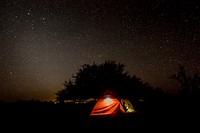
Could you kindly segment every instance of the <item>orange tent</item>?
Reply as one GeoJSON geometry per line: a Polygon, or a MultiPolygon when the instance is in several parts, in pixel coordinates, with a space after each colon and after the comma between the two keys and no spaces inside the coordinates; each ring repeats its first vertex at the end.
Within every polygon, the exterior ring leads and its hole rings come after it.
{"type": "Polygon", "coordinates": [[[115,98],[113,98],[108,96],[106,97],[105,97],[101,99],[98,100],[93,109],[90,115],[90,116],[101,115],[110,115],[115,114],[119,111],[123,112],[124,114],[125,112],[125,111],[123,107],[119,101],[115,98]]]}

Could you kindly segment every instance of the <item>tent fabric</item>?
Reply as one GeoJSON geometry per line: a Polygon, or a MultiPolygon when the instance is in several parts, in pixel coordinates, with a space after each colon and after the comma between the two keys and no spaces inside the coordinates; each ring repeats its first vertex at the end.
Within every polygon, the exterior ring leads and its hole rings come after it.
{"type": "Polygon", "coordinates": [[[123,107],[119,101],[120,100],[118,100],[115,98],[102,98],[104,99],[99,99],[95,105],[90,115],[90,116],[101,115],[110,115],[115,114],[119,111],[123,112],[124,114],[125,112],[125,111],[123,107]]]}
{"type": "Polygon", "coordinates": [[[126,111],[126,113],[132,113],[136,112],[134,108],[133,107],[133,106],[130,101],[131,100],[125,99],[121,99],[121,102],[126,111]]]}

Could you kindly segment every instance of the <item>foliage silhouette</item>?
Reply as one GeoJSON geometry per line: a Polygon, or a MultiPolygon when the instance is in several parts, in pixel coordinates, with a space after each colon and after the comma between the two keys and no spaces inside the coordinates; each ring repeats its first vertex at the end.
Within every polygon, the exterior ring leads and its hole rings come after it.
{"type": "Polygon", "coordinates": [[[101,64],[97,64],[93,63],[92,65],[86,64],[83,65],[73,77],[73,80],[65,81],[64,84],[64,88],[55,93],[57,102],[63,103],[65,101],[63,100],[75,99],[79,99],[98,98],[104,95],[105,94],[109,94],[114,95],[118,97],[124,97],[132,99],[137,99],[143,98],[143,99],[151,97],[153,94],[154,89],[149,84],[144,82],[139,78],[135,75],[131,76],[126,72],[125,71],[125,66],[119,62],[118,65],[115,61],[109,60],[101,64]]]}
{"type": "Polygon", "coordinates": [[[180,92],[180,95],[186,97],[196,97],[200,96],[200,73],[198,71],[191,76],[187,74],[184,66],[180,64],[178,64],[179,68],[178,67],[178,72],[175,74],[173,74],[169,77],[172,79],[176,80],[181,85],[182,89],[180,92]]]}

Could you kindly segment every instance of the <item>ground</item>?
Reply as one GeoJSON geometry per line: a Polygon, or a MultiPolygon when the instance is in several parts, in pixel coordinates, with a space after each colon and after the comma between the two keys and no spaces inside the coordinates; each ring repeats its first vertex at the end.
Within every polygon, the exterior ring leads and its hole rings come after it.
{"type": "Polygon", "coordinates": [[[42,129],[46,131],[54,131],[52,130],[61,131],[70,129],[74,130],[85,129],[115,129],[134,130],[147,131],[145,130],[152,131],[160,131],[160,130],[164,131],[169,130],[167,131],[182,130],[189,129],[190,131],[194,130],[198,130],[198,125],[199,117],[196,113],[183,111],[170,109],[172,111],[166,110],[159,110],[157,111],[153,110],[150,112],[138,112],[130,114],[121,114],[110,116],[98,116],[92,117],[89,115],[93,105],[80,105],[76,104],[66,105],[56,105],[52,104],[46,105],[36,105],[22,104],[24,105],[17,104],[9,105],[1,105],[1,127],[5,128],[7,132],[8,130],[22,131],[37,131],[42,129]]]}

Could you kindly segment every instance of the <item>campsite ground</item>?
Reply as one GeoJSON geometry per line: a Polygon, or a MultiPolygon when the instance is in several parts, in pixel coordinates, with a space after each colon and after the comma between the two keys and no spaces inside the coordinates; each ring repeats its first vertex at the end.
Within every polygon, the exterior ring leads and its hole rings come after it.
{"type": "Polygon", "coordinates": [[[146,112],[138,112],[131,114],[120,114],[113,116],[102,116],[92,117],[89,115],[92,109],[93,105],[84,105],[72,104],[67,105],[45,104],[33,104],[15,103],[13,104],[1,104],[1,130],[7,129],[6,131],[12,130],[19,131],[39,131],[43,130],[48,131],[61,131],[70,129],[74,130],[87,129],[123,129],[130,130],[135,129],[133,130],[147,131],[145,130],[152,131],[167,131],[182,130],[189,129],[190,131],[195,130],[199,130],[198,125],[199,117],[197,111],[191,110],[188,113],[188,109],[183,110],[183,108],[175,109],[176,108],[157,110],[152,109],[152,111],[146,112]]]}

